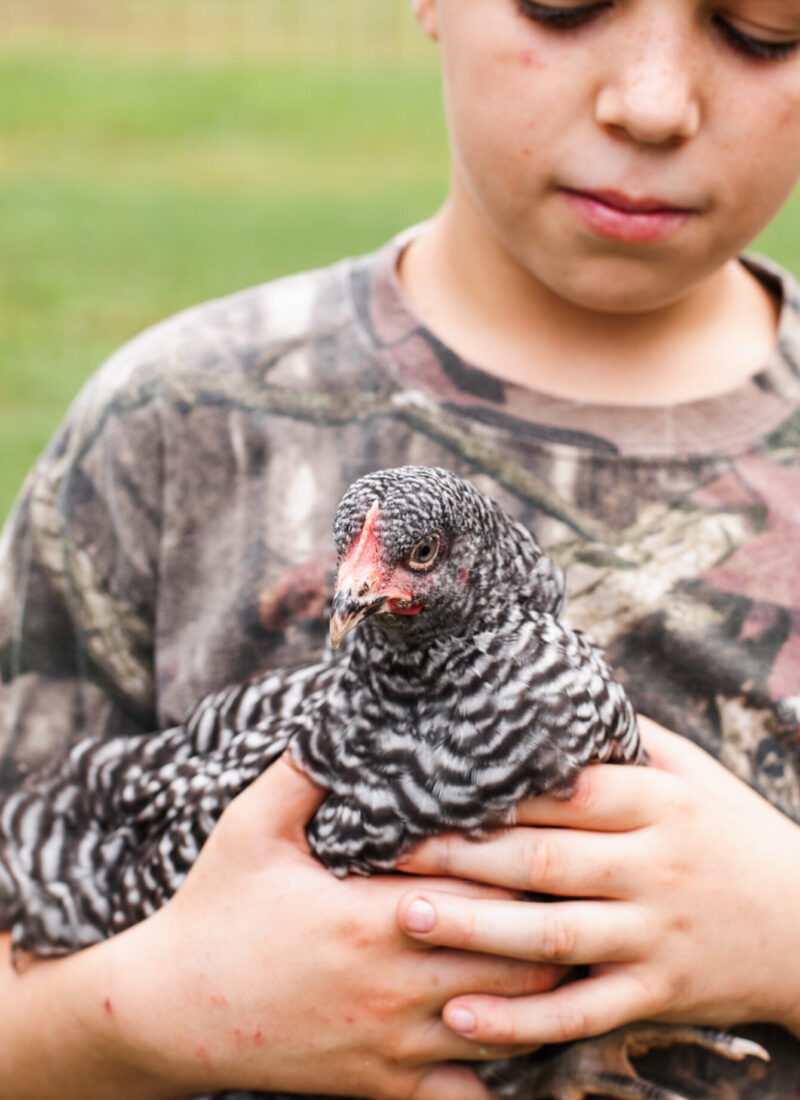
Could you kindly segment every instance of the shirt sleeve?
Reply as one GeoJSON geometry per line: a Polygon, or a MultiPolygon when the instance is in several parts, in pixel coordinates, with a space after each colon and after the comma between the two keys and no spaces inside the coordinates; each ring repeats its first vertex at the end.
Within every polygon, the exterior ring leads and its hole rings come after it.
{"type": "Polygon", "coordinates": [[[0,789],[12,787],[25,772],[84,735],[136,732],[154,727],[155,692],[153,670],[155,599],[159,555],[161,454],[157,396],[135,374],[113,363],[97,374],[80,395],[52,443],[30,475],[0,540],[0,789]]]}

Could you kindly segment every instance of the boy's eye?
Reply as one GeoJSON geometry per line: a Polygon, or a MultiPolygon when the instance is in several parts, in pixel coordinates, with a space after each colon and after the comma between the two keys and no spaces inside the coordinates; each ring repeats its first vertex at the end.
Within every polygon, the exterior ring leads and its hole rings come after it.
{"type": "MultiPolygon", "coordinates": [[[[611,1],[573,4],[567,1],[545,4],[532,0],[517,0],[518,7],[522,15],[546,27],[558,30],[567,30],[580,27],[592,21],[611,5],[611,1]]],[[[726,41],[737,52],[755,60],[776,61],[787,59],[800,49],[800,40],[781,41],[758,38],[747,33],[719,14],[713,17],[713,23],[726,41]]]]}
{"type": "Polygon", "coordinates": [[[581,26],[596,18],[603,10],[610,6],[608,2],[584,3],[572,6],[537,3],[533,0],[518,0],[518,6],[522,15],[547,27],[558,29],[569,29],[581,26]]]}
{"type": "Polygon", "coordinates": [[[778,41],[771,41],[751,36],[718,14],[713,20],[714,24],[728,43],[738,52],[752,58],[767,61],[777,61],[786,59],[798,51],[800,40],[778,41]]]}

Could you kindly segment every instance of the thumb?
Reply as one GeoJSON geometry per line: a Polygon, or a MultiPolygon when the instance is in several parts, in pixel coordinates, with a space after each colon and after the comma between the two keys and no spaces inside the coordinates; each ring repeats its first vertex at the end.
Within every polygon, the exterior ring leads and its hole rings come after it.
{"type": "Polygon", "coordinates": [[[418,1080],[417,1085],[412,1094],[413,1100],[491,1100],[489,1093],[474,1071],[464,1066],[442,1064],[424,1072],[418,1080]]]}
{"type": "Polygon", "coordinates": [[[305,844],[304,829],[324,798],[327,792],[315,784],[293,763],[289,752],[285,752],[236,799],[241,811],[258,819],[268,835],[295,840],[302,839],[305,844]]]}
{"type": "Polygon", "coordinates": [[[683,736],[668,730],[652,720],[637,714],[642,739],[653,763],[656,767],[676,775],[692,775],[708,767],[709,763],[716,764],[703,750],[683,736]]]}

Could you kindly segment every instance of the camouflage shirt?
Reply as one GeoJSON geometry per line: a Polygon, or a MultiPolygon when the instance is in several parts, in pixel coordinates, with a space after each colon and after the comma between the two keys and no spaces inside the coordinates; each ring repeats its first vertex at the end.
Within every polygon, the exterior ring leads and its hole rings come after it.
{"type": "MultiPolygon", "coordinates": [[[[781,302],[779,334],[771,359],[751,381],[724,396],[659,409],[601,406],[560,400],[502,380],[462,360],[423,325],[403,297],[396,272],[399,238],[377,254],[272,283],[197,307],[148,330],[112,357],[87,385],[29,479],[0,541],[0,790],[60,747],[84,735],[142,731],[176,724],[199,696],[264,668],[314,657],[323,648],[334,559],[329,523],[341,494],[351,480],[375,468],[410,463],[441,465],[469,478],[527,524],[566,569],[571,593],[567,618],[599,640],[640,711],[697,742],[800,823],[800,567],[800,290],[790,277],[761,260],[744,261],[781,302]]],[[[742,1097],[800,1097],[800,1043],[770,1036],[769,1046],[782,1050],[767,1079],[743,1086],[742,1097]]]]}

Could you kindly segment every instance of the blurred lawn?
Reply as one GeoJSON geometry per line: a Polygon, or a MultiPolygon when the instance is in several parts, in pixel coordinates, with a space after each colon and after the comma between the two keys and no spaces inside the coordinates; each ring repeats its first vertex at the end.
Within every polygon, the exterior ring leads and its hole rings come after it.
{"type": "Polygon", "coordinates": [[[0,54],[0,512],[4,517],[23,479],[82,381],[115,347],[147,325],[183,307],[289,272],[323,264],[379,246],[394,232],[429,215],[444,197],[447,173],[437,67],[433,49],[418,60],[347,61],[346,65],[324,58],[267,63],[91,51],[73,44],[3,47],[0,54]]]}
{"type": "MultiPolygon", "coordinates": [[[[446,160],[435,54],[370,62],[350,55],[345,65],[323,57],[265,62],[94,50],[46,38],[40,42],[0,47],[0,509],[4,516],[25,475],[84,378],[120,343],[151,323],[183,307],[287,272],[325,263],[377,247],[395,231],[432,213],[445,194],[446,160]]],[[[757,245],[800,275],[800,195],[757,245]]]]}

